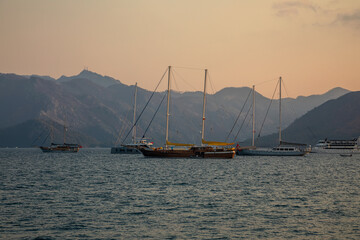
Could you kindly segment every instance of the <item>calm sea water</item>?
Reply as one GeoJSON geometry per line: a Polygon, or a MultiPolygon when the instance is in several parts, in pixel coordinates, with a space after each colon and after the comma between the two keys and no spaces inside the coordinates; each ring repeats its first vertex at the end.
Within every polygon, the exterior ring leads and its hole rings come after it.
{"type": "Polygon", "coordinates": [[[268,238],[279,239],[289,238],[302,239],[360,239],[360,156],[345,157],[326,155],[311,155],[304,157],[238,157],[229,160],[217,159],[150,159],[137,155],[111,155],[109,149],[82,149],[76,154],[43,153],[38,149],[0,149],[0,239],[235,239],[239,238],[248,239],[268,238]]]}

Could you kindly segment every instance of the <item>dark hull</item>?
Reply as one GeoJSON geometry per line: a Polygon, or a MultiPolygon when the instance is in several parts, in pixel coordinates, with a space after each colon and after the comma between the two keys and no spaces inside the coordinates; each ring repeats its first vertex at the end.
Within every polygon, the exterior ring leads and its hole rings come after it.
{"type": "Polygon", "coordinates": [[[234,158],[235,154],[235,151],[231,150],[227,150],[211,149],[207,148],[201,149],[192,148],[188,149],[153,149],[145,148],[140,150],[143,154],[145,157],[164,158],[223,158],[234,158]]]}
{"type": "Polygon", "coordinates": [[[77,153],[79,151],[79,147],[40,147],[40,148],[43,152],[50,153],[48,152],[68,153],[77,153]]]}

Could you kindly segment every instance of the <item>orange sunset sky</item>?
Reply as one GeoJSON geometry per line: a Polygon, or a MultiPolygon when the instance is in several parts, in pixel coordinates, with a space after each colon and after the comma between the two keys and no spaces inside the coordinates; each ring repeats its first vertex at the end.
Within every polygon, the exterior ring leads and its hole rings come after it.
{"type": "MultiPolygon", "coordinates": [[[[300,95],[321,94],[335,87],[342,87],[354,91],[360,91],[360,0],[354,0],[205,0],[86,0],[61,0],[57,1],[23,0],[0,0],[0,73],[6,73],[47,75],[57,78],[63,75],[69,76],[76,75],[86,67],[92,71],[115,78],[126,84],[132,85],[138,82],[139,86],[150,90],[154,89],[168,65],[196,68],[208,68],[214,92],[226,87],[237,87],[257,85],[257,90],[268,97],[272,95],[276,82],[262,83],[283,76],[289,97],[295,97],[300,95]]],[[[176,90],[185,91],[202,90],[203,82],[202,73],[189,74],[187,69],[174,69],[185,79],[187,84],[182,83],[179,76],[176,90]]],[[[161,90],[167,88],[164,83],[161,90]]]]}

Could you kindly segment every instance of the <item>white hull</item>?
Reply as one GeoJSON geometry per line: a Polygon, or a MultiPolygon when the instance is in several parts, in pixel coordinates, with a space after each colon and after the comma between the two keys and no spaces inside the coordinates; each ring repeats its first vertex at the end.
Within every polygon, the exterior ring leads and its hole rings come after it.
{"type": "Polygon", "coordinates": [[[311,153],[322,154],[360,154],[360,149],[332,149],[334,148],[329,149],[314,147],[311,152],[311,153]]]}
{"type": "Polygon", "coordinates": [[[255,156],[303,156],[307,154],[307,152],[305,151],[296,150],[292,151],[285,151],[269,149],[263,149],[259,148],[261,149],[244,149],[240,151],[238,151],[238,155],[255,156]]]}
{"type": "Polygon", "coordinates": [[[120,147],[112,147],[111,150],[111,154],[141,154],[141,151],[135,148],[131,148],[122,146],[120,147]]]}

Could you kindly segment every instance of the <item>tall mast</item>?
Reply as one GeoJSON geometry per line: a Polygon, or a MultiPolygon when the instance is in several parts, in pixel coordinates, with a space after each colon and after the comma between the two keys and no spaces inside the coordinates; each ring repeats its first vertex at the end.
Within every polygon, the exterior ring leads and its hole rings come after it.
{"type": "Polygon", "coordinates": [[[253,85],[253,105],[252,103],[253,107],[252,122],[252,146],[255,146],[255,85],[253,85]]]}
{"type": "Polygon", "coordinates": [[[167,105],[166,122],[166,144],[165,144],[167,148],[168,136],[169,120],[169,110],[170,94],[170,82],[171,70],[171,66],[169,66],[168,69],[168,86],[167,101],[167,105]]]}
{"type": "Polygon", "coordinates": [[[67,132],[66,125],[66,116],[65,118],[64,126],[63,133],[63,141],[64,145],[66,141],[66,130],[67,132]]]}
{"type": "Polygon", "coordinates": [[[52,124],[51,126],[51,134],[50,132],[51,143],[55,142],[54,141],[54,129],[52,124]]]}
{"type": "Polygon", "coordinates": [[[133,120],[133,133],[132,140],[133,138],[133,143],[136,144],[136,125],[135,127],[136,119],[136,108],[137,92],[137,82],[135,85],[134,101],[134,105],[133,120]]]}
{"type": "Polygon", "coordinates": [[[204,136],[205,124],[205,114],[206,98],[206,89],[207,73],[207,69],[205,69],[205,73],[204,88],[203,104],[203,110],[202,125],[202,141],[204,140],[204,136]]]}
{"type": "Polygon", "coordinates": [[[281,144],[281,97],[282,99],[281,92],[281,85],[282,79],[280,75],[279,82],[279,144],[281,144]]]}

